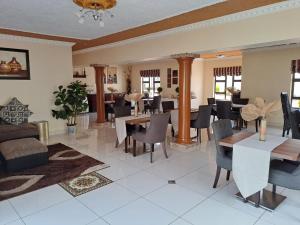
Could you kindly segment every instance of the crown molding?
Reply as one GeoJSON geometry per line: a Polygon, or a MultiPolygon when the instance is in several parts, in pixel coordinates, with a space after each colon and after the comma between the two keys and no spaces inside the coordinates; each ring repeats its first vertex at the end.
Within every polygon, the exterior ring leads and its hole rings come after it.
{"type": "Polygon", "coordinates": [[[91,52],[108,48],[124,46],[130,44],[147,40],[157,39],[157,38],[173,34],[178,33],[202,29],[209,27],[238,21],[256,17],[259,16],[270,14],[300,7],[300,0],[290,0],[278,3],[240,12],[212,19],[183,26],[178,27],[155,33],[146,35],[117,42],[89,48],[84,49],[75,51],[73,51],[73,55],[77,55],[91,52]]]}
{"type": "Polygon", "coordinates": [[[22,41],[31,43],[42,44],[52,45],[59,46],[72,47],[75,43],[71,42],[67,42],[59,41],[50,40],[35,38],[20,36],[10,35],[4,34],[0,34],[0,40],[17,41],[22,41]]]}

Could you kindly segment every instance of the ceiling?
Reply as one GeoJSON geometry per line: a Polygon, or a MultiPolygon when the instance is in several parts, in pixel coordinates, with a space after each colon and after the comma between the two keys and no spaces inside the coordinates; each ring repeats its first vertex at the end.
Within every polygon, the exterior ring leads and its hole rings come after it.
{"type": "Polygon", "coordinates": [[[112,19],[106,16],[105,21],[105,27],[102,28],[92,20],[87,21],[83,24],[78,24],[78,17],[74,14],[80,10],[78,6],[74,4],[72,0],[11,0],[7,1],[1,1],[0,6],[0,28],[4,28],[9,29],[56,36],[80,39],[92,39],[101,37],[146,24],[157,21],[207,6],[225,1],[221,0],[135,0],[118,0],[117,6],[111,10],[116,17],[112,19]]]}

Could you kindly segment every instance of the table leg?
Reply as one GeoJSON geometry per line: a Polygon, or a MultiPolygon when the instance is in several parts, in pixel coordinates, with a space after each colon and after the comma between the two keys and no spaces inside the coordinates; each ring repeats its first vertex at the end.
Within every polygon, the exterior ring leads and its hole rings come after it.
{"type": "Polygon", "coordinates": [[[136,140],[133,140],[133,156],[136,157],[136,140]]]}

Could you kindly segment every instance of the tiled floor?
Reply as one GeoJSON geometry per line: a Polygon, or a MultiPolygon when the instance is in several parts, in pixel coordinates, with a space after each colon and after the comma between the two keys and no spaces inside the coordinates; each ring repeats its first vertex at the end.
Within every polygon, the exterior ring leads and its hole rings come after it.
{"type": "MultiPolygon", "coordinates": [[[[169,159],[165,159],[159,145],[155,148],[154,163],[150,164],[149,154],[146,154],[133,158],[131,154],[124,154],[122,145],[118,148],[114,148],[115,132],[110,123],[100,126],[93,125],[91,129],[81,131],[77,137],[59,136],[51,136],[50,143],[61,142],[110,165],[112,167],[99,171],[99,173],[113,180],[113,183],[75,198],[63,190],[60,186],[56,185],[4,201],[0,202],[0,225],[133,225],[242,225],[300,225],[300,192],[280,189],[288,198],[275,212],[271,213],[241,202],[233,196],[238,191],[233,180],[226,181],[224,171],[217,189],[212,188],[215,171],[215,151],[213,141],[203,143],[188,151],[172,149],[168,147],[169,159]],[[175,179],[177,184],[168,184],[169,179],[175,179]]],[[[269,132],[279,135],[281,130],[269,129],[269,132]]]]}

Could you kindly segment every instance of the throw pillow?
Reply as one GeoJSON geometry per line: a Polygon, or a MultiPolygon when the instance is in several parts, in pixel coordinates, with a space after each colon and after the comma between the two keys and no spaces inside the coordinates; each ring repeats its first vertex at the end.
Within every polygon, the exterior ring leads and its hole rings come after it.
{"type": "Polygon", "coordinates": [[[29,115],[30,117],[33,113],[28,109],[28,105],[25,105],[20,102],[17,98],[13,98],[7,105],[3,106],[3,107],[0,111],[0,118],[6,122],[10,124],[18,125],[24,123],[28,121],[29,115]]]}

